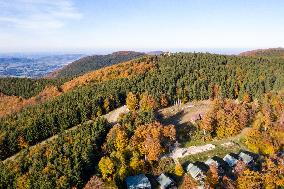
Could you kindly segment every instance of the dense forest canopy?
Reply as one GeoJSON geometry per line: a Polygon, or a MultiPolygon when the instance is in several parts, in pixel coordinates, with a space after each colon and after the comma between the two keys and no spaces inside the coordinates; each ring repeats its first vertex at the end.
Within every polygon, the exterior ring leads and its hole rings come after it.
{"type": "Polygon", "coordinates": [[[68,80],[66,79],[39,79],[19,78],[0,78],[0,93],[2,93],[9,96],[19,96],[27,99],[37,95],[45,89],[45,87],[52,86],[56,86],[58,87],[68,80]]]}
{"type": "Polygon", "coordinates": [[[15,159],[4,163],[0,161],[0,188],[71,188],[73,185],[81,188],[88,178],[93,174],[98,173],[96,169],[97,164],[98,164],[100,148],[109,129],[108,123],[104,120],[99,119],[94,121],[86,123],[71,131],[63,133],[57,138],[52,141],[40,146],[36,146],[34,149],[25,150],[15,159]]]}
{"type": "Polygon", "coordinates": [[[284,58],[284,48],[271,48],[269,49],[262,49],[250,51],[244,52],[239,55],[244,56],[261,57],[273,57],[284,58]]]}
{"type": "MultiPolygon", "coordinates": [[[[50,188],[70,188],[74,186],[81,188],[92,175],[100,173],[105,180],[113,180],[120,185],[127,175],[155,170],[161,163],[156,161],[176,139],[176,130],[173,125],[165,126],[156,121],[154,110],[173,104],[179,100],[183,103],[194,100],[219,99],[212,110],[206,115],[198,127],[207,140],[229,137],[240,133],[242,129],[253,123],[253,127],[247,136],[258,136],[254,138],[246,138],[246,145],[253,151],[266,155],[270,155],[282,149],[284,144],[283,137],[283,93],[275,94],[270,91],[278,91],[284,88],[284,59],[274,58],[259,58],[236,56],[229,56],[204,53],[178,53],[156,56],[145,56],[132,61],[115,65],[89,73],[71,80],[57,87],[55,91],[58,96],[43,102],[25,108],[18,112],[0,119],[0,159],[4,160],[19,152],[17,158],[0,163],[0,183],[2,188],[38,188],[42,186],[50,188]],[[106,122],[96,118],[124,104],[128,106],[131,112],[121,116],[118,125],[110,128],[106,122]],[[59,137],[39,147],[30,147],[58,134],[59,137]],[[78,125],[80,126],[68,132],[63,131],[78,125]],[[261,102],[256,107],[252,101],[261,102]],[[262,146],[269,146],[269,149],[263,149],[262,146]],[[94,123],[87,120],[95,120],[94,123]],[[273,133],[278,134],[274,138],[273,133]]],[[[238,182],[245,183],[250,179],[248,171],[240,174],[238,182]]],[[[182,176],[181,166],[177,165],[174,172],[178,176],[182,176]]],[[[37,85],[28,80],[18,80],[28,82],[22,86],[29,86],[37,85]]],[[[26,94],[25,87],[16,94],[26,94]]],[[[259,176],[260,182],[267,183],[259,176]]],[[[10,95],[15,90],[11,87],[10,95]]],[[[249,172],[253,174],[260,174],[257,172],[249,172]]],[[[10,88],[4,87],[8,92],[10,88]]]]}
{"type": "Polygon", "coordinates": [[[121,52],[117,52],[107,55],[96,55],[84,57],[66,66],[61,69],[49,74],[49,77],[56,77],[61,78],[66,77],[71,78],[77,76],[82,75],[88,72],[92,71],[108,66],[127,61],[143,56],[144,54],[139,52],[127,51],[119,51],[121,52]]]}
{"type": "MultiPolygon", "coordinates": [[[[173,104],[177,99],[181,99],[183,103],[192,100],[200,100],[218,97],[234,99],[238,98],[242,99],[244,95],[248,95],[252,99],[259,98],[268,91],[281,89],[284,84],[284,67],[283,60],[275,59],[254,58],[233,56],[229,56],[195,53],[180,53],[169,56],[153,56],[140,59],[139,60],[143,66],[154,65],[150,70],[134,77],[118,78],[111,77],[111,80],[107,80],[103,82],[94,81],[90,80],[85,86],[78,87],[56,98],[45,103],[32,106],[24,109],[18,113],[1,119],[0,124],[1,124],[0,131],[1,135],[0,142],[1,149],[0,154],[2,160],[21,150],[21,146],[14,141],[19,141],[19,138],[24,139],[29,145],[33,145],[61,131],[74,126],[94,117],[101,115],[125,103],[126,96],[130,91],[140,94],[147,91],[158,102],[157,107],[161,106],[160,105],[162,94],[168,99],[169,104],[173,104]]],[[[140,70],[144,67],[138,67],[140,70]]]]}
{"type": "Polygon", "coordinates": [[[155,65],[149,59],[145,58],[139,58],[134,60],[106,67],[83,75],[72,79],[70,81],[67,79],[63,79],[67,81],[60,86],[51,86],[49,85],[45,87],[43,91],[36,95],[28,99],[24,99],[21,97],[13,96],[1,95],[0,104],[0,117],[3,117],[19,111],[24,108],[29,106],[36,105],[46,102],[59,96],[80,86],[87,85],[91,82],[101,82],[113,79],[124,78],[130,78],[146,72],[154,68],[155,65]]]}

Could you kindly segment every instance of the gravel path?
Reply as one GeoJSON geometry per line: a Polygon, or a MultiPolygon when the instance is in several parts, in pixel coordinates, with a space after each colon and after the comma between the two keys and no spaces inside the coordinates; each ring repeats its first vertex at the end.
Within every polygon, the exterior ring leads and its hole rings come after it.
{"type": "Polygon", "coordinates": [[[177,147],[169,154],[164,157],[170,157],[176,160],[179,158],[185,157],[186,156],[200,153],[212,150],[214,150],[216,146],[212,144],[205,144],[207,145],[195,146],[191,146],[187,148],[181,148],[177,147]]]}
{"type": "Polygon", "coordinates": [[[129,110],[125,104],[124,106],[123,106],[112,111],[105,115],[102,116],[107,119],[109,123],[113,123],[112,124],[116,123],[120,115],[120,114],[124,114],[129,112],[129,110]]]}

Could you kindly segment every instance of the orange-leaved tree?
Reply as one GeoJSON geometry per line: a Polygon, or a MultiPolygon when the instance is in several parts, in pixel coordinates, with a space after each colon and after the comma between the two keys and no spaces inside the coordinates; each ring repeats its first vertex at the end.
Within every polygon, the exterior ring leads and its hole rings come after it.
{"type": "Polygon", "coordinates": [[[158,160],[159,156],[175,141],[176,137],[176,131],[174,125],[164,126],[158,122],[155,122],[150,124],[138,126],[136,129],[134,134],[131,139],[131,147],[141,153],[139,154],[141,155],[145,155],[146,159],[150,161],[158,160]]]}

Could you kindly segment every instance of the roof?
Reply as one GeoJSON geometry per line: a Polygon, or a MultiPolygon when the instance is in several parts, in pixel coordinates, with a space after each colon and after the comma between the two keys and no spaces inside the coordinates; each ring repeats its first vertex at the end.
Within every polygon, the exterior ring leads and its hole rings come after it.
{"type": "Polygon", "coordinates": [[[148,178],[143,174],[139,174],[139,175],[127,177],[126,180],[127,188],[130,189],[138,189],[147,188],[151,189],[151,184],[148,178]]]}
{"type": "Polygon", "coordinates": [[[172,184],[174,182],[172,180],[163,173],[157,178],[157,180],[161,186],[161,188],[166,188],[172,184]]]}
{"type": "Polygon", "coordinates": [[[284,157],[284,151],[280,151],[278,154],[279,157],[284,157]]]}
{"type": "Polygon", "coordinates": [[[239,154],[239,156],[242,160],[244,163],[249,164],[253,159],[253,157],[246,153],[242,152],[239,154]]]}
{"type": "Polygon", "coordinates": [[[198,167],[191,163],[187,166],[187,172],[191,174],[190,175],[194,178],[196,178],[201,172],[202,174],[202,170],[198,167]]]}
{"type": "Polygon", "coordinates": [[[229,154],[228,154],[222,159],[229,164],[229,166],[233,167],[233,166],[237,164],[238,160],[229,154]]]}
{"type": "Polygon", "coordinates": [[[212,165],[214,165],[214,163],[217,168],[219,165],[219,163],[215,160],[211,158],[209,159],[204,163],[209,166],[212,165]]]}

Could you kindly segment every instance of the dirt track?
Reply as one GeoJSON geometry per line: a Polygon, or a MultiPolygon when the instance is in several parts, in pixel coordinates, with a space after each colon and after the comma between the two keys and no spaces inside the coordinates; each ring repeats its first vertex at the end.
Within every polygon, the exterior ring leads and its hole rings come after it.
{"type": "MultiPolygon", "coordinates": [[[[126,106],[122,106],[122,107],[116,109],[112,111],[105,115],[103,115],[104,119],[105,117],[109,123],[114,124],[116,124],[115,123],[119,117],[119,116],[121,113],[125,113],[129,112],[128,108],[126,106]]],[[[58,136],[59,135],[55,135],[51,137],[33,146],[30,146],[29,148],[30,150],[36,147],[37,146],[43,145],[50,141],[51,141],[57,138],[58,136]]],[[[18,153],[4,160],[3,163],[7,162],[6,161],[15,159],[17,157],[18,153]]],[[[75,126],[71,128],[65,131],[65,132],[69,132],[77,128],[79,126],[75,126]]],[[[87,123],[94,122],[91,120],[88,121],[84,123],[87,123]]]]}
{"type": "Polygon", "coordinates": [[[191,122],[194,122],[206,113],[212,106],[212,101],[208,100],[203,100],[205,101],[188,102],[190,103],[183,104],[178,106],[178,105],[173,106],[159,110],[159,114],[162,116],[161,121],[162,123],[167,124],[171,124],[178,125],[187,124],[191,122]]]}

